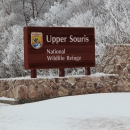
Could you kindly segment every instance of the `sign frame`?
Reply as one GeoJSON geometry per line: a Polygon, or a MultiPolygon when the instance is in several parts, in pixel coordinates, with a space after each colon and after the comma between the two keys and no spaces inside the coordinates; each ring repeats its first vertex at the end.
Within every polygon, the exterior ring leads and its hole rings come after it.
{"type": "Polygon", "coordinates": [[[90,67],[95,67],[95,30],[93,27],[89,28],[85,27],[33,27],[27,26],[29,27],[24,27],[24,65],[25,69],[27,69],[31,70],[31,78],[36,78],[36,69],[48,69],[59,68],[60,70],[60,76],[64,76],[64,68],[68,68],[85,67],[86,73],[88,75],[90,75],[90,67]],[[42,40],[39,40],[37,36],[32,38],[32,33],[41,33],[42,35],[42,40]],[[47,58],[54,57],[54,58],[60,56],[61,56],[61,58],[58,62],[58,59],[49,61],[47,58]],[[81,60],[77,61],[72,57],[79,57],[77,56],[81,57],[81,60]],[[32,46],[32,40],[36,42],[35,47],[32,46]],[[59,51],[60,54],[56,54],[56,51],[59,51]],[[39,42],[41,43],[39,45],[38,41],[39,42]],[[67,56],[69,57],[67,60],[67,56]],[[72,60],[68,59],[71,58],[72,60]]]}

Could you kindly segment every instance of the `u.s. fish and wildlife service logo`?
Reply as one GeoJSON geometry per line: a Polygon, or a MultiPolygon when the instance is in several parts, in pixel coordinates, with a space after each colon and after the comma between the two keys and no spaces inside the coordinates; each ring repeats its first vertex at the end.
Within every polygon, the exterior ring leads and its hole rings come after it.
{"type": "Polygon", "coordinates": [[[43,36],[41,32],[32,32],[31,35],[31,43],[32,47],[36,49],[40,49],[42,47],[43,43],[43,36]]]}

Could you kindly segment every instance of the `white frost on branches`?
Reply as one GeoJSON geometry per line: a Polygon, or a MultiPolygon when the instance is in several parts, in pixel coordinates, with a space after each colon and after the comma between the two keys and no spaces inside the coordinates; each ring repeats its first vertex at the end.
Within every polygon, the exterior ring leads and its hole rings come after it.
{"type": "MultiPolygon", "coordinates": [[[[104,51],[106,45],[111,44],[129,44],[130,42],[130,2],[129,0],[71,0],[68,1],[64,0],[26,0],[28,1],[22,0],[0,0],[0,39],[1,37],[0,44],[0,77],[22,76],[28,74],[28,72],[24,70],[23,63],[23,27],[26,26],[54,26],[77,27],[94,27],[96,36],[96,62],[98,66],[98,62],[99,63],[104,51]]],[[[48,74],[55,75],[59,73],[55,68],[55,70],[39,70],[38,73],[41,74],[50,75],[48,74]]],[[[78,74],[85,71],[84,69],[69,69],[65,72],[71,74],[78,74]]],[[[94,68],[93,71],[94,73],[94,68]]]]}

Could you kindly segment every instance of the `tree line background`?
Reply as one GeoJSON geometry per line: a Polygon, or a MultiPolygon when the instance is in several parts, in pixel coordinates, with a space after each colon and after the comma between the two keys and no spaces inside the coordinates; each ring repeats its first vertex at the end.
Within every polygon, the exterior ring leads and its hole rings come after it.
{"type": "MultiPolygon", "coordinates": [[[[96,67],[91,70],[93,74],[103,54],[106,45],[111,44],[130,44],[130,0],[71,0],[0,0],[0,78],[14,77],[27,76],[31,72],[24,69],[23,42],[23,27],[28,26],[47,26],[52,27],[50,26],[77,27],[95,27],[96,37],[96,67]]],[[[84,68],[69,68],[65,71],[67,75],[80,74],[84,74],[84,68]]],[[[53,75],[58,75],[58,69],[50,69],[48,70],[38,70],[38,74],[46,76],[53,75]]]]}

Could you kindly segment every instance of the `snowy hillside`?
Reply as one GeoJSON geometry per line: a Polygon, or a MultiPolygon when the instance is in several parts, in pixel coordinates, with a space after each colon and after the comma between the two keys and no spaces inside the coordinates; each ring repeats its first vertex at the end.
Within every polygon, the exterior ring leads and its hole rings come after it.
{"type": "Polygon", "coordinates": [[[9,105],[0,104],[0,130],[109,130],[129,130],[130,128],[130,93],[114,93],[112,94],[95,94],[80,96],[66,97],[48,100],[35,103],[26,104],[13,106],[9,105]]]}

